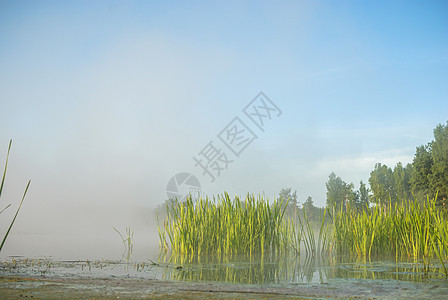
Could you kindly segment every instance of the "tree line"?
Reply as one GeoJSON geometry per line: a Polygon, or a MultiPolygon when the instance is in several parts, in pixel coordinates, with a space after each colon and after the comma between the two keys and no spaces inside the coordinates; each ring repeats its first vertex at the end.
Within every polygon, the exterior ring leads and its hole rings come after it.
{"type": "Polygon", "coordinates": [[[346,210],[347,205],[358,209],[362,209],[371,203],[376,204],[387,204],[412,199],[418,201],[423,201],[428,196],[432,198],[436,197],[437,205],[447,207],[448,191],[448,121],[446,125],[439,124],[434,130],[434,140],[425,145],[418,146],[412,162],[404,166],[400,161],[392,168],[380,163],[376,163],[374,168],[370,173],[369,182],[370,188],[367,188],[365,183],[361,182],[358,190],[355,190],[353,183],[348,184],[333,172],[329,175],[329,179],[326,183],[327,193],[327,197],[326,201],[327,207],[346,210]]]}

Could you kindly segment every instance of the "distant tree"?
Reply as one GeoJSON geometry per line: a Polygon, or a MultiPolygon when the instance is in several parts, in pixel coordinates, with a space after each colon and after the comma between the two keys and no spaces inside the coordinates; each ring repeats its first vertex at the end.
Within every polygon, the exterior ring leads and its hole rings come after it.
{"type": "Polygon", "coordinates": [[[327,194],[326,192],[327,199],[326,200],[327,207],[336,208],[341,205],[342,202],[344,197],[345,197],[344,184],[343,180],[333,172],[329,175],[329,179],[326,183],[327,194]]]}
{"type": "Polygon", "coordinates": [[[411,179],[413,171],[413,164],[411,163],[409,163],[405,166],[404,171],[404,177],[406,192],[406,197],[407,199],[411,199],[412,197],[412,192],[411,179]]]}
{"type": "Polygon", "coordinates": [[[288,214],[292,215],[295,214],[298,205],[297,198],[297,191],[293,191],[295,192],[293,194],[291,188],[284,188],[280,191],[279,196],[279,200],[283,200],[284,206],[287,203],[286,209],[288,213],[288,214]]]}
{"type": "Polygon", "coordinates": [[[360,183],[359,194],[359,205],[361,209],[363,209],[369,206],[369,190],[364,182],[361,179],[360,183]]]}
{"type": "Polygon", "coordinates": [[[360,196],[359,191],[355,191],[354,188],[354,184],[352,183],[348,184],[346,184],[346,196],[344,202],[344,204],[347,203],[351,208],[358,209],[360,208],[360,196]]]}
{"type": "Polygon", "coordinates": [[[371,199],[373,203],[382,203],[384,204],[390,201],[396,201],[397,199],[393,174],[392,169],[380,163],[376,163],[374,170],[370,174],[369,181],[371,190],[373,194],[372,199],[371,199]]]}
{"type": "Polygon", "coordinates": [[[448,121],[446,126],[439,124],[434,130],[434,140],[430,144],[431,152],[432,164],[430,168],[430,173],[427,177],[428,179],[431,196],[435,196],[436,193],[438,193],[438,197],[437,202],[441,204],[448,198],[448,121]]]}
{"type": "Polygon", "coordinates": [[[304,201],[302,208],[303,206],[303,208],[306,212],[310,212],[315,208],[314,203],[311,196],[308,196],[308,197],[305,202],[304,201]]]}
{"type": "Polygon", "coordinates": [[[429,145],[425,146],[422,145],[416,148],[416,153],[413,160],[413,170],[410,181],[411,183],[411,189],[415,192],[415,197],[421,201],[424,197],[430,193],[429,176],[430,176],[433,163],[429,145]]]}
{"type": "Polygon", "coordinates": [[[327,197],[326,202],[328,207],[332,209],[341,209],[346,210],[346,202],[352,202],[356,200],[356,194],[353,190],[354,186],[353,183],[348,184],[345,182],[338,176],[333,172],[329,176],[328,182],[327,180],[326,184],[327,192],[327,197]]]}
{"type": "Polygon", "coordinates": [[[403,167],[401,162],[398,162],[393,171],[394,185],[394,189],[396,193],[397,197],[400,201],[404,201],[410,197],[410,170],[406,169],[411,168],[409,163],[406,167],[403,167]]]}
{"type": "Polygon", "coordinates": [[[179,201],[175,198],[171,198],[173,199],[167,199],[162,203],[158,205],[154,209],[154,214],[156,218],[160,222],[161,222],[166,219],[167,215],[167,210],[168,210],[174,205],[180,204],[179,203],[179,201]]]}
{"type": "Polygon", "coordinates": [[[434,140],[426,145],[418,146],[412,163],[408,164],[404,167],[401,162],[397,163],[393,170],[386,166],[379,163],[376,164],[374,169],[370,174],[369,182],[372,193],[373,193],[371,201],[375,203],[392,201],[410,199],[413,193],[417,201],[423,201],[427,196],[434,197],[438,195],[437,201],[439,205],[446,202],[448,197],[448,121],[446,125],[439,124],[434,130],[434,140]]]}

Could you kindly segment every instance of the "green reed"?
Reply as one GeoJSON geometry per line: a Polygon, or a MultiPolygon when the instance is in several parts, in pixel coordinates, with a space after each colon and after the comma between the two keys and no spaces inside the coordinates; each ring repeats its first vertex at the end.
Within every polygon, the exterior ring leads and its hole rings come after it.
{"type": "Polygon", "coordinates": [[[189,197],[184,203],[176,203],[167,208],[167,218],[159,228],[160,246],[174,253],[198,255],[205,254],[230,255],[260,253],[279,253],[285,251],[289,248],[291,227],[283,219],[285,208],[282,201],[275,201],[271,204],[261,196],[257,197],[248,195],[243,201],[237,197],[232,201],[227,193],[211,200],[207,198],[201,198],[195,202],[189,197]]]}
{"type": "MultiPolygon", "coordinates": [[[[329,245],[328,230],[320,229],[318,241],[318,246],[312,229],[305,212],[302,220],[298,214],[298,221],[285,215],[288,200],[275,200],[271,203],[265,198],[261,196],[247,195],[244,200],[236,197],[232,200],[227,193],[215,198],[201,198],[195,201],[189,198],[183,203],[173,202],[175,203],[167,207],[167,218],[158,226],[160,246],[163,250],[176,254],[195,256],[207,255],[211,254],[223,257],[223,256],[246,255],[250,256],[254,254],[271,255],[290,253],[300,255],[302,244],[305,248],[306,254],[314,255],[319,247],[325,247],[329,245]]],[[[322,223],[322,227],[325,220],[325,214],[322,223]]]]}
{"type": "Polygon", "coordinates": [[[361,213],[349,208],[346,212],[341,209],[334,218],[334,242],[337,253],[355,253],[361,257],[369,257],[373,255],[385,255],[394,256],[398,259],[405,258],[422,259],[427,272],[431,258],[437,258],[442,265],[445,274],[448,275],[447,269],[445,265],[448,259],[448,211],[436,206],[436,200],[428,198],[421,204],[415,201],[405,201],[399,204],[384,206],[379,205],[371,208],[366,207],[361,213]]]}

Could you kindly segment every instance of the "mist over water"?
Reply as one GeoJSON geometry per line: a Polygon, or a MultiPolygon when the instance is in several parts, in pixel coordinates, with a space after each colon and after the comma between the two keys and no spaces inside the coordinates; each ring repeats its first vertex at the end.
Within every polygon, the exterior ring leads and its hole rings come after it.
{"type": "MultiPolygon", "coordinates": [[[[26,218],[34,221],[32,227],[27,226],[27,222],[16,222],[14,229],[14,234],[10,236],[1,254],[2,259],[8,256],[43,257],[53,257],[59,259],[69,259],[94,260],[98,259],[121,260],[125,249],[121,238],[113,228],[114,227],[126,238],[126,227],[130,227],[134,234],[133,242],[132,261],[158,260],[159,241],[156,218],[152,208],[143,206],[123,206],[74,205],[66,207],[62,210],[53,208],[50,217],[42,218],[29,211],[21,212],[21,218],[26,218]]],[[[7,217],[0,225],[7,229],[7,217]]]]}

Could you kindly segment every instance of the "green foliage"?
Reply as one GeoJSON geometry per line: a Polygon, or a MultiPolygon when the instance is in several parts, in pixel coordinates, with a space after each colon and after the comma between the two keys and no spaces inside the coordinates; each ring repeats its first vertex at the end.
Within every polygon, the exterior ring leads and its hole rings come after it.
{"type": "Polygon", "coordinates": [[[311,196],[308,196],[307,200],[303,203],[303,210],[307,211],[308,213],[308,214],[316,208],[314,205],[314,203],[311,196]]]}
{"type": "Polygon", "coordinates": [[[297,209],[297,215],[302,218],[305,218],[304,214],[306,214],[306,218],[310,223],[313,227],[319,227],[320,224],[325,212],[325,208],[322,208],[314,206],[314,202],[311,196],[308,196],[308,197],[304,203],[303,202],[302,209],[297,209]]]}
{"type": "Polygon", "coordinates": [[[439,124],[434,131],[434,140],[426,145],[418,146],[412,164],[407,164],[404,168],[401,162],[397,163],[393,170],[389,167],[380,163],[375,164],[374,170],[370,174],[369,182],[372,194],[371,201],[376,204],[394,202],[399,199],[403,200],[412,198],[412,193],[419,202],[426,198],[426,194],[434,198],[436,194],[438,195],[437,204],[442,205],[448,197],[448,121],[446,126],[439,124]]]}
{"type": "Polygon", "coordinates": [[[333,208],[338,209],[342,207],[345,209],[346,201],[350,195],[352,197],[353,188],[353,184],[348,184],[345,182],[338,176],[333,172],[329,175],[329,179],[326,184],[327,192],[327,206],[333,208]]]}
{"type": "Polygon", "coordinates": [[[437,198],[439,204],[442,204],[446,201],[442,201],[448,199],[448,121],[446,126],[439,124],[434,130],[434,134],[435,140],[431,144],[431,149],[432,161],[431,172],[428,176],[429,183],[431,191],[438,191],[438,200],[437,198]]]}
{"type": "Polygon", "coordinates": [[[369,206],[369,187],[368,189],[366,185],[361,179],[360,183],[359,194],[359,204],[358,206],[362,209],[369,206]]]}
{"type": "Polygon", "coordinates": [[[284,251],[289,248],[292,227],[283,219],[285,209],[282,200],[276,201],[271,205],[261,197],[247,196],[243,202],[237,197],[232,201],[226,192],[224,195],[213,200],[200,198],[195,204],[190,197],[185,203],[176,203],[171,207],[167,207],[168,213],[167,220],[163,222],[163,227],[159,227],[159,234],[162,248],[181,254],[188,254],[197,255],[213,253],[219,255],[248,254],[269,252],[276,253],[284,251]]]}
{"type": "Polygon", "coordinates": [[[448,211],[436,207],[436,200],[428,197],[426,202],[422,204],[414,201],[405,201],[399,203],[384,205],[377,205],[371,208],[366,208],[362,213],[349,209],[347,213],[341,210],[336,215],[334,221],[334,237],[337,254],[349,252],[362,257],[374,255],[392,255],[398,258],[406,257],[416,259],[423,259],[427,270],[431,258],[435,257],[439,259],[447,276],[448,274],[445,263],[448,259],[448,211]]]}
{"type": "Polygon", "coordinates": [[[392,169],[380,163],[376,163],[374,169],[370,174],[369,181],[371,190],[373,194],[371,201],[374,203],[389,203],[389,200],[393,202],[397,199],[396,195],[393,172],[392,169]]]}
{"type": "Polygon", "coordinates": [[[429,175],[430,175],[433,162],[431,154],[431,150],[429,146],[423,146],[423,145],[416,148],[416,153],[413,160],[413,172],[411,178],[411,185],[412,189],[416,194],[416,198],[420,199],[425,195],[430,194],[429,175]]]}
{"type": "MultiPolygon", "coordinates": [[[[201,198],[194,202],[190,197],[183,203],[175,203],[171,206],[167,206],[167,218],[159,227],[160,248],[175,255],[197,256],[213,254],[219,257],[227,257],[237,255],[246,255],[250,256],[257,254],[272,256],[279,254],[300,254],[301,243],[305,243],[307,254],[314,254],[316,250],[316,240],[313,234],[312,227],[306,215],[303,217],[297,216],[297,223],[294,218],[285,216],[286,206],[283,199],[274,200],[270,205],[269,200],[259,196],[247,195],[243,201],[238,196],[231,200],[228,194],[224,194],[213,199],[201,198]]],[[[329,235],[323,234],[319,237],[326,240],[320,243],[325,246],[329,235]]]]}
{"type": "Polygon", "coordinates": [[[397,199],[410,199],[412,195],[411,194],[410,180],[412,169],[412,165],[408,164],[404,167],[403,167],[401,162],[398,162],[393,171],[394,185],[394,191],[395,189],[397,199]]]}
{"type": "Polygon", "coordinates": [[[341,209],[346,211],[347,205],[355,208],[360,209],[369,203],[368,195],[369,191],[365,184],[361,181],[359,190],[354,190],[354,184],[352,183],[348,184],[333,172],[329,175],[329,179],[326,184],[327,192],[327,207],[335,211],[341,209]]]}

